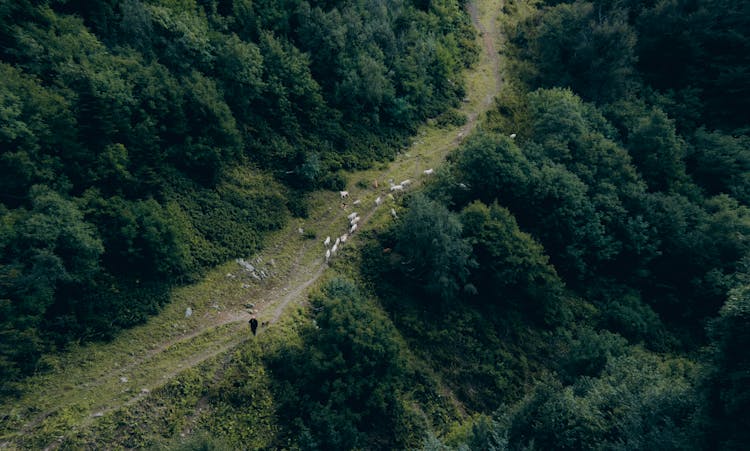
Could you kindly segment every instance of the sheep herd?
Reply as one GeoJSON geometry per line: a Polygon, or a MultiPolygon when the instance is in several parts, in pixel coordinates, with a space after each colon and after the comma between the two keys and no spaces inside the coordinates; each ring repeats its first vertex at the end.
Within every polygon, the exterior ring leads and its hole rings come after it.
{"type": "MultiPolygon", "coordinates": [[[[357,212],[352,212],[347,216],[348,222],[346,231],[341,235],[333,239],[328,235],[323,242],[325,249],[325,261],[328,262],[331,258],[335,256],[339,249],[358,228],[361,218],[357,212]]],[[[412,183],[411,179],[407,179],[396,185],[391,179],[388,197],[393,198],[393,194],[397,194],[405,191],[412,183]]],[[[349,191],[338,191],[342,201],[350,197],[349,191]]],[[[379,207],[384,201],[380,195],[374,200],[375,208],[379,207]]],[[[423,174],[428,176],[433,174],[434,170],[431,168],[423,171],[423,174]]],[[[362,200],[358,199],[353,202],[354,207],[361,205],[362,200]]],[[[394,219],[398,216],[392,207],[390,211],[394,219]]],[[[377,182],[375,182],[375,186],[377,189],[377,182]]]]}
{"type": "MultiPolygon", "coordinates": [[[[361,218],[356,211],[348,215],[349,224],[344,234],[336,238],[331,246],[331,237],[327,236],[323,243],[326,249],[325,254],[325,261],[328,262],[331,257],[335,256],[340,246],[347,241],[348,237],[352,235],[357,229],[361,218]]],[[[395,184],[392,179],[389,182],[390,187],[388,197],[393,199],[394,194],[398,194],[404,192],[406,188],[410,186],[412,182],[410,179],[403,180],[399,184],[395,184]]],[[[350,197],[349,191],[339,191],[342,202],[350,197]]],[[[380,195],[374,201],[376,209],[385,201],[380,195]]],[[[434,169],[430,168],[422,171],[422,175],[429,176],[434,175],[434,169]]],[[[398,216],[394,208],[390,208],[390,214],[395,220],[398,216]]],[[[351,203],[355,206],[361,206],[361,200],[357,199],[351,203]]],[[[457,184],[464,189],[468,189],[467,185],[463,183],[457,184]]],[[[464,138],[464,132],[458,134],[459,141],[464,138]]],[[[512,133],[508,136],[514,140],[518,134],[512,133]]],[[[376,180],[373,185],[375,189],[379,188],[376,180]]],[[[347,204],[342,204],[343,208],[347,204]]],[[[299,232],[302,233],[302,228],[299,232]]]]}

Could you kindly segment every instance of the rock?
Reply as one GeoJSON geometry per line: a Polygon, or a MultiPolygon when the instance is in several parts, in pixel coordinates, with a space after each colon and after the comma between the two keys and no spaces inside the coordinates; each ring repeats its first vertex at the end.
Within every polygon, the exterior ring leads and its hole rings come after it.
{"type": "Polygon", "coordinates": [[[128,378],[124,376],[121,376],[119,379],[121,383],[126,383],[128,382],[128,378]]]}
{"type": "Polygon", "coordinates": [[[97,418],[103,417],[104,415],[104,413],[102,412],[97,412],[92,414],[92,417],[97,418]]]}
{"type": "Polygon", "coordinates": [[[146,388],[143,388],[139,391],[143,394],[149,394],[150,392],[150,390],[146,388]]]}
{"type": "Polygon", "coordinates": [[[246,271],[251,272],[255,270],[255,268],[253,265],[246,261],[242,258],[239,258],[235,260],[239,265],[243,267],[246,271]]]}
{"type": "Polygon", "coordinates": [[[185,318],[188,318],[192,316],[193,311],[191,307],[187,307],[185,311],[185,318]]]}

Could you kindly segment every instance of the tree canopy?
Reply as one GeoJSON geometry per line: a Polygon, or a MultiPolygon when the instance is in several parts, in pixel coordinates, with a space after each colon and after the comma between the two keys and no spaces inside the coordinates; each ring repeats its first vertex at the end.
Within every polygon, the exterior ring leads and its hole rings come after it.
{"type": "Polygon", "coordinates": [[[168,1],[114,0],[96,3],[47,0],[35,2],[5,2],[0,8],[0,210],[4,230],[0,250],[0,297],[4,306],[3,329],[28,345],[1,347],[2,370],[9,374],[29,373],[42,350],[70,339],[110,337],[118,328],[133,325],[158,310],[170,286],[197,278],[205,268],[258,249],[266,232],[284,225],[291,214],[304,214],[304,190],[338,187],[338,169],[362,168],[394,156],[399,145],[418,124],[458,105],[463,95],[463,70],[477,58],[473,31],[460,3],[450,0],[420,5],[404,0],[392,2],[228,1],[168,1]]]}

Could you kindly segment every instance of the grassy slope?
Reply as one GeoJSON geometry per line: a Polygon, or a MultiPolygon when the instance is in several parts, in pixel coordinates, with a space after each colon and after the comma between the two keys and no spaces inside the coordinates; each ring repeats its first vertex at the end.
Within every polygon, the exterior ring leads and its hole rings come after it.
{"type": "MultiPolygon", "coordinates": [[[[295,323],[303,320],[295,307],[302,303],[310,286],[318,282],[322,275],[335,273],[337,265],[346,272],[345,260],[357,243],[348,243],[331,270],[323,259],[322,238],[342,234],[347,224],[346,216],[353,209],[342,210],[338,193],[316,192],[310,198],[311,210],[308,219],[294,221],[269,239],[263,251],[247,259],[271,275],[259,282],[233,261],[215,268],[199,283],[176,290],[166,308],[145,324],[121,333],[112,343],[98,343],[72,348],[68,353],[44,359],[52,370],[28,379],[21,397],[0,404],[0,448],[77,447],[81,445],[138,447],[154,441],[157,436],[170,437],[179,433],[186,434],[199,425],[209,426],[211,421],[205,410],[207,397],[220,381],[233,352],[268,351],[280,340],[287,342],[295,340],[295,323]],[[253,304],[260,321],[270,321],[274,326],[260,332],[258,339],[241,348],[237,346],[251,339],[247,324],[249,303],[253,304]],[[307,239],[298,233],[299,227],[316,234],[317,239],[307,239]],[[193,315],[187,319],[184,314],[186,307],[192,307],[193,315]]],[[[484,51],[476,67],[467,73],[468,100],[461,108],[470,120],[462,127],[439,128],[428,124],[421,128],[409,148],[404,150],[394,162],[348,175],[349,203],[358,198],[362,203],[355,209],[364,217],[360,227],[365,230],[375,228],[389,220],[390,201],[376,209],[373,200],[388,193],[388,180],[413,179],[413,190],[423,177],[422,170],[437,167],[457,144],[459,133],[466,135],[475,127],[478,118],[490,107],[499,87],[497,54],[492,46],[498,34],[493,12],[500,11],[501,0],[480,0],[473,15],[481,19],[484,51]],[[376,179],[380,189],[370,188],[376,179]]],[[[259,446],[271,439],[274,430],[272,401],[263,381],[266,376],[261,366],[252,379],[265,402],[243,425],[259,446]]],[[[241,427],[223,424],[211,428],[241,427]]]]}

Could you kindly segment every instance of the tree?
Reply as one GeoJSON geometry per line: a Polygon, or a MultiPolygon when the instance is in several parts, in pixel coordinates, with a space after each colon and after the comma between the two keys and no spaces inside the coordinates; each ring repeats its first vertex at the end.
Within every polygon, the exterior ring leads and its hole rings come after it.
{"type": "Polygon", "coordinates": [[[45,187],[36,185],[30,190],[31,210],[17,209],[12,211],[2,208],[2,225],[0,231],[0,308],[3,314],[0,320],[0,334],[9,340],[0,347],[0,371],[11,380],[19,374],[27,374],[34,369],[40,352],[44,347],[41,335],[44,320],[50,306],[62,297],[58,294],[63,289],[78,295],[87,288],[100,270],[99,259],[104,249],[94,227],[85,221],[83,215],[74,203],[45,187]]]}
{"type": "Polygon", "coordinates": [[[534,20],[525,22],[518,40],[525,39],[529,41],[526,51],[534,64],[533,73],[528,75],[533,87],[569,87],[589,101],[604,102],[620,97],[631,89],[634,79],[634,71],[636,35],[618,9],[604,11],[600,8],[595,9],[591,2],[577,1],[571,3],[562,3],[542,11],[534,20]]]}
{"type": "Polygon", "coordinates": [[[473,262],[470,258],[471,254],[471,247],[462,237],[462,226],[456,215],[451,213],[442,205],[423,196],[415,195],[410,199],[407,212],[396,227],[395,235],[397,240],[394,252],[400,256],[402,272],[409,279],[423,283],[427,292],[446,300],[453,299],[463,288],[473,262]]]}
{"type": "Polygon", "coordinates": [[[543,247],[529,235],[520,230],[514,218],[509,211],[495,203],[488,207],[477,200],[464,208],[461,213],[464,235],[473,246],[472,256],[477,262],[476,268],[472,269],[470,281],[478,288],[480,297],[491,302],[521,302],[520,308],[543,314],[547,308],[546,304],[555,302],[561,294],[562,284],[544,252],[543,247]]]}
{"type": "Polygon", "coordinates": [[[184,274],[188,258],[186,244],[178,229],[163,207],[153,199],[131,202],[117,196],[107,199],[98,197],[91,191],[87,196],[87,215],[98,225],[106,249],[102,259],[109,271],[116,274],[126,274],[135,278],[152,279],[173,278],[184,274]]]}
{"type": "Polygon", "coordinates": [[[44,184],[61,187],[66,186],[66,178],[57,176],[63,169],[62,157],[73,145],[75,133],[75,122],[70,103],[64,97],[41,85],[40,81],[10,65],[0,62],[0,78],[4,79],[0,87],[0,179],[0,201],[6,205],[14,207],[22,204],[26,197],[31,186],[37,184],[44,184]]]}
{"type": "Polygon", "coordinates": [[[403,419],[403,407],[398,397],[403,390],[406,373],[404,349],[395,329],[385,313],[368,300],[350,280],[332,279],[312,299],[313,309],[318,312],[314,316],[314,325],[304,331],[302,347],[282,349],[271,361],[271,367],[279,384],[279,415],[288,419],[299,445],[311,449],[395,448],[403,446],[402,439],[395,434],[396,427],[403,419]],[[316,443],[315,447],[309,448],[310,443],[316,443]]]}
{"type": "Polygon", "coordinates": [[[486,204],[490,204],[495,200],[514,211],[521,207],[523,199],[529,198],[531,181],[538,176],[538,169],[530,162],[511,139],[494,133],[476,133],[466,140],[454,157],[458,174],[455,180],[468,188],[466,192],[457,194],[460,200],[472,198],[480,200],[486,204]]]}
{"type": "Polygon", "coordinates": [[[673,191],[686,181],[685,167],[683,159],[685,154],[685,142],[677,135],[674,123],[661,110],[655,109],[646,116],[640,119],[630,135],[627,147],[637,167],[651,190],[656,191],[673,191]]]}
{"type": "Polygon", "coordinates": [[[694,365],[684,359],[674,358],[663,358],[634,349],[630,353],[609,359],[600,377],[580,379],[574,386],[564,387],[554,380],[543,380],[510,414],[509,442],[514,449],[534,446],[546,449],[586,449],[595,448],[618,449],[693,449],[695,443],[690,421],[696,410],[695,398],[691,388],[694,365]]]}
{"type": "Polygon", "coordinates": [[[711,322],[709,328],[711,339],[711,361],[707,376],[703,383],[707,402],[706,409],[708,426],[706,446],[723,449],[742,450],[750,440],[750,364],[746,350],[750,343],[750,285],[742,285],[730,291],[726,303],[721,309],[718,317],[711,322]]]}
{"type": "Polygon", "coordinates": [[[750,205],[750,139],[746,136],[734,137],[718,131],[708,132],[704,127],[695,132],[687,159],[687,164],[689,172],[696,182],[710,194],[726,193],[731,195],[746,205],[750,205]]]}

